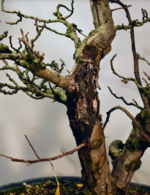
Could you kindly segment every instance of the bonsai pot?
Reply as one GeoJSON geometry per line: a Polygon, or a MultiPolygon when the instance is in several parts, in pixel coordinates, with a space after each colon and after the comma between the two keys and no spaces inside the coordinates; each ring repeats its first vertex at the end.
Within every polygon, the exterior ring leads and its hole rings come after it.
{"type": "MultiPolygon", "coordinates": [[[[5,195],[9,194],[9,195],[13,193],[13,195],[18,195],[25,192],[25,194],[50,194],[48,195],[55,194],[58,185],[57,185],[55,177],[39,177],[41,178],[36,178],[24,180],[19,182],[12,183],[0,186],[0,195],[5,195]]],[[[57,177],[60,184],[60,195],[62,194],[64,195],[81,194],[79,195],[85,194],[86,191],[83,191],[82,186],[82,178],[80,177],[57,177]]],[[[143,184],[131,183],[130,186],[129,194],[132,195],[137,194],[135,195],[139,195],[150,194],[150,186],[144,185],[143,184]]]]}

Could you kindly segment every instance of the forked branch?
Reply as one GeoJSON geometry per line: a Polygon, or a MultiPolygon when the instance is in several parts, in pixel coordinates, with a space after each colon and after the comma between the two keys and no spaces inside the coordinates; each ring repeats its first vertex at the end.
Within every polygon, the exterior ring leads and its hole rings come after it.
{"type": "Polygon", "coordinates": [[[148,101],[148,96],[146,92],[145,94],[145,87],[143,87],[139,84],[137,80],[133,78],[127,78],[119,75],[115,70],[113,66],[113,61],[117,54],[116,54],[112,57],[111,62],[111,68],[114,74],[120,78],[124,79],[122,81],[122,82],[127,83],[129,81],[134,81],[140,92],[140,94],[142,98],[144,105],[144,107],[148,109],[150,113],[150,108],[148,103],[149,99],[148,101]]]}
{"type": "MultiPolygon", "coordinates": [[[[27,36],[28,34],[28,32],[25,36],[23,31],[21,28],[21,32],[22,36],[19,40],[19,45],[21,45],[17,48],[14,48],[12,42],[12,37],[10,37],[10,45],[13,50],[12,52],[7,45],[1,44],[0,45],[0,60],[4,60],[3,61],[5,64],[0,70],[4,70],[9,69],[14,71],[18,70],[14,67],[10,66],[4,62],[7,62],[7,60],[11,60],[15,62],[18,66],[22,66],[24,68],[28,71],[30,71],[34,74],[33,75],[43,79],[49,81],[53,83],[57,86],[61,88],[66,89],[68,86],[68,82],[69,78],[59,75],[63,69],[65,64],[63,60],[61,60],[62,64],[60,70],[58,67],[57,69],[59,70],[55,70],[54,66],[58,65],[57,63],[51,64],[46,64],[43,62],[44,58],[44,54],[37,51],[33,49],[34,45],[34,41],[35,42],[38,37],[36,37],[36,39],[32,39],[30,44],[27,36]],[[46,68],[48,65],[56,71],[56,73],[46,68]],[[21,51],[22,47],[21,41],[25,46],[23,51],[21,51]]],[[[39,30],[38,35],[39,36],[40,36],[41,30],[39,30]]]]}
{"type": "Polygon", "coordinates": [[[115,106],[117,107],[114,107],[107,112],[107,116],[105,122],[103,126],[103,132],[106,126],[109,121],[110,115],[113,111],[119,109],[123,111],[133,122],[137,127],[139,130],[139,132],[142,138],[146,140],[144,141],[147,141],[150,145],[150,139],[144,132],[141,126],[137,121],[131,114],[132,113],[130,113],[124,108],[120,106],[115,106]]]}
{"type": "MultiPolygon", "coordinates": [[[[127,6],[124,4],[119,0],[110,0],[110,2],[119,4],[125,11],[127,19],[128,19],[129,23],[130,27],[131,26],[130,30],[131,38],[131,44],[133,56],[134,62],[134,71],[135,77],[139,85],[142,86],[139,70],[139,55],[136,51],[135,41],[134,26],[139,23],[138,22],[137,20],[132,21],[130,13],[127,6]]],[[[139,92],[145,108],[147,108],[149,111],[150,113],[150,110],[147,99],[143,94],[141,90],[138,87],[139,92]]],[[[150,21],[150,17],[149,19],[148,14],[146,11],[147,10],[142,9],[143,19],[142,17],[143,21],[142,24],[143,22],[143,24],[150,21]]],[[[141,24],[140,22],[140,24],[139,27],[141,24]]]]}
{"type": "Polygon", "coordinates": [[[76,26],[78,26],[73,23],[69,23],[66,19],[70,17],[73,13],[74,9],[73,4],[74,4],[74,0],[72,0],[71,7],[71,11],[69,8],[62,4],[59,4],[57,7],[57,11],[53,13],[57,18],[58,19],[54,20],[49,19],[47,20],[38,18],[33,16],[29,16],[24,14],[19,11],[8,11],[4,9],[4,1],[6,0],[1,0],[1,9],[2,11],[8,13],[15,14],[20,18],[15,22],[5,22],[8,24],[13,25],[17,24],[17,23],[22,21],[22,18],[26,18],[30,19],[35,20],[35,24],[37,32],[39,31],[38,27],[42,28],[41,31],[45,28],[57,34],[59,34],[67,37],[71,39],[74,43],[76,48],[78,47],[81,41],[77,35],[76,30],[78,31],[79,30],[78,28],[74,28],[74,24],[76,26]],[[66,29],[66,33],[57,32],[57,31],[51,28],[46,26],[46,24],[50,24],[52,23],[61,23],[66,26],[67,30],[66,29]],[[61,6],[62,7],[66,8],[68,11],[72,12],[68,15],[69,16],[63,17],[59,10],[61,6]],[[42,22],[43,24],[44,25],[40,26],[36,23],[38,22],[42,22]]]}
{"type": "Polygon", "coordinates": [[[35,160],[31,160],[19,159],[11,157],[1,154],[0,155],[0,156],[11,159],[11,161],[20,162],[27,163],[27,165],[28,165],[40,162],[48,161],[52,161],[63,157],[64,156],[72,154],[79,150],[87,145],[86,142],[81,144],[72,150],[71,150],[67,152],[61,152],[63,153],[56,156],[47,158],[40,158],[39,156],[30,142],[26,135],[25,136],[28,142],[34,153],[37,157],[39,159],[35,160]]]}
{"type": "Polygon", "coordinates": [[[5,64],[0,70],[11,70],[17,73],[18,76],[20,80],[26,87],[21,86],[13,79],[11,77],[8,73],[6,75],[9,79],[14,85],[13,85],[6,83],[0,83],[0,92],[6,95],[11,95],[15,94],[19,91],[22,91],[34,99],[41,99],[46,98],[44,97],[50,98],[61,103],[66,104],[66,102],[67,98],[64,90],[63,89],[56,86],[55,86],[51,89],[46,85],[48,85],[48,81],[43,79],[40,83],[41,84],[37,84],[35,81],[39,79],[40,78],[38,78],[28,70],[21,71],[17,65],[15,63],[15,66],[9,66],[8,62],[5,60],[3,60],[5,64]],[[6,87],[12,91],[7,91],[3,88],[6,87]]]}

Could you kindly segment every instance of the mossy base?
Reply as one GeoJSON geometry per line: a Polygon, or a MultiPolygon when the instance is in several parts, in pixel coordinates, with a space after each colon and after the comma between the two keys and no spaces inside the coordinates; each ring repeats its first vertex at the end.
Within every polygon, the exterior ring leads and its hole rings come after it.
{"type": "MultiPolygon", "coordinates": [[[[32,185],[24,184],[23,187],[18,187],[4,191],[0,191],[0,195],[40,195],[38,194],[47,195],[55,195],[57,184],[56,182],[52,182],[49,180],[45,182],[45,184],[32,185]]],[[[78,195],[89,195],[89,193],[87,189],[84,189],[82,184],[80,183],[82,182],[72,182],[67,180],[63,180],[65,181],[60,182],[60,194],[67,195],[73,195],[71,194],[78,195]]],[[[129,190],[127,195],[150,195],[150,191],[147,191],[138,187],[132,186],[131,187],[130,185],[129,190]]]]}

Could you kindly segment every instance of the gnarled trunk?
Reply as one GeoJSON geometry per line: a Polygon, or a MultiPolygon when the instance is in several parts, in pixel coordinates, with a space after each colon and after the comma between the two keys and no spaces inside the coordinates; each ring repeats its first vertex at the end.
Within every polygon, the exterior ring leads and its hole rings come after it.
{"type": "Polygon", "coordinates": [[[100,61],[111,49],[111,43],[114,38],[115,34],[115,30],[109,5],[108,0],[101,1],[91,2],[91,8],[93,16],[93,21],[96,29],[92,31],[89,35],[81,44],[77,49],[74,55],[75,65],[70,75],[69,84],[67,91],[67,112],[69,119],[71,128],[73,132],[77,145],[81,144],[83,142],[87,142],[87,146],[78,151],[80,161],[82,168],[82,174],[84,185],[88,187],[92,195],[113,195],[113,181],[110,170],[109,163],[107,157],[105,146],[105,140],[101,125],[101,117],[99,112],[100,106],[100,102],[98,96],[97,88],[99,88],[98,82],[99,68],[100,61]]]}
{"type": "Polygon", "coordinates": [[[86,141],[87,147],[82,148],[78,153],[82,168],[82,175],[84,184],[88,186],[92,194],[93,195],[101,195],[112,194],[112,182],[113,182],[106,153],[105,144],[105,140],[103,132],[101,126],[101,117],[99,113],[99,109],[100,103],[98,96],[97,87],[97,82],[99,69],[99,65],[94,60],[95,55],[99,51],[97,51],[96,47],[92,46],[86,47],[83,51],[83,56],[78,63],[76,70],[72,75],[73,81],[72,87],[67,93],[67,105],[68,111],[67,113],[70,121],[70,125],[76,140],[77,145],[81,144],[81,143],[86,141]]]}

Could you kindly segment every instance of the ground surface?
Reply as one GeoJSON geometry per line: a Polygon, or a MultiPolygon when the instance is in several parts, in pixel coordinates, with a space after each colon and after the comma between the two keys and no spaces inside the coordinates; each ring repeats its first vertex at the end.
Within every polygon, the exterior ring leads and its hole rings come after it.
{"type": "MultiPolygon", "coordinates": [[[[19,187],[17,188],[11,189],[7,191],[0,192],[0,195],[40,195],[56,195],[57,184],[48,180],[45,184],[31,186],[31,185],[26,184],[25,183],[23,187],[19,187]]],[[[85,195],[85,191],[82,187],[82,186],[81,182],[72,182],[65,180],[62,182],[61,182],[59,187],[60,189],[60,195],[77,195],[75,194],[81,195],[85,195]]],[[[150,191],[147,191],[136,187],[132,187],[132,185],[129,189],[128,195],[150,195],[150,191]]]]}

